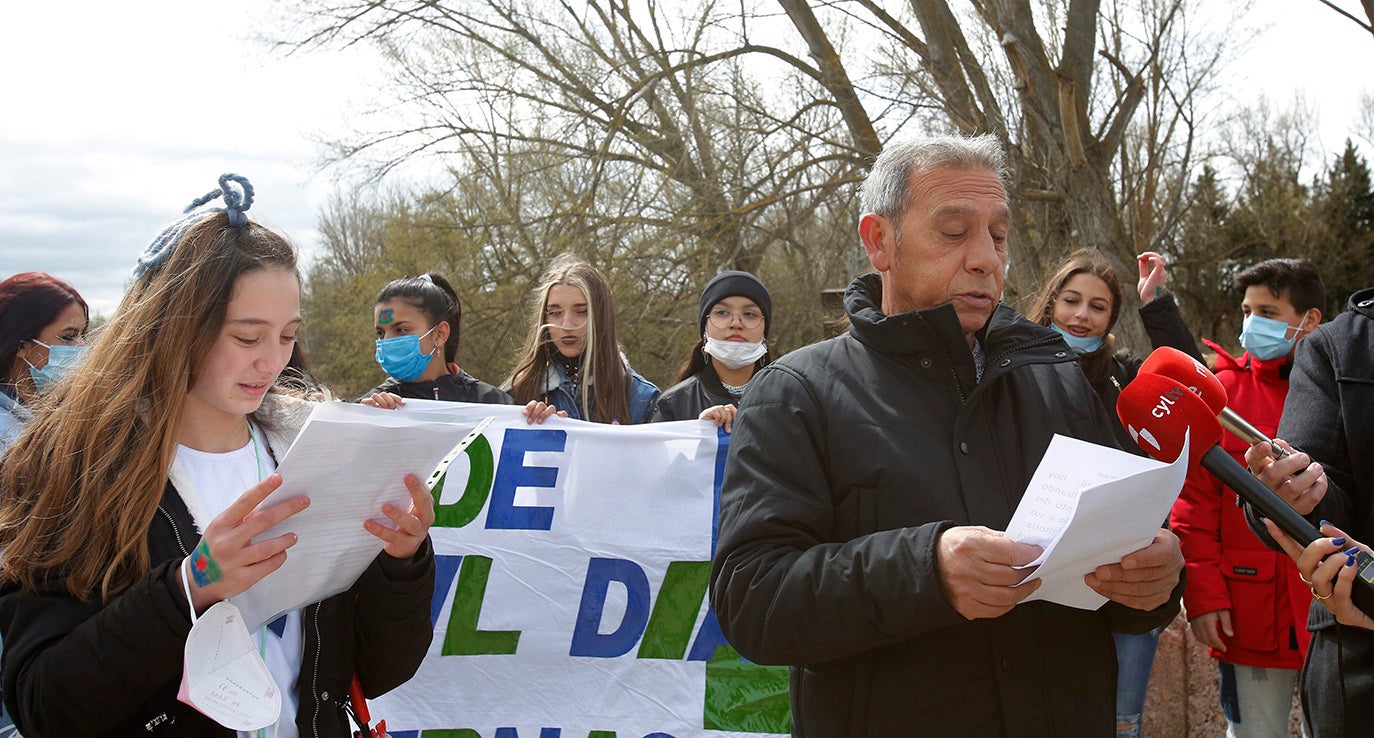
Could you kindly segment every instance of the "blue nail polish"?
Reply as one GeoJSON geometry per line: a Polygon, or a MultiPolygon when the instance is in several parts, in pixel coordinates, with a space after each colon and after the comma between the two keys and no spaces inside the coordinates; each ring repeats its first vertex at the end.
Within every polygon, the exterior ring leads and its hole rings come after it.
{"type": "Polygon", "coordinates": [[[1348,556],[1353,557],[1357,556],[1360,551],[1359,546],[1349,548],[1342,552],[1348,556]]]}
{"type": "Polygon", "coordinates": [[[1349,555],[1344,566],[1349,567],[1353,567],[1356,562],[1356,557],[1353,555],[1349,555]]]}
{"type": "Polygon", "coordinates": [[[1326,519],[1322,519],[1319,523],[1319,528],[1325,527],[1326,526],[1330,524],[1326,519]]]}
{"type": "Polygon", "coordinates": [[[1346,542],[1346,537],[1340,537],[1338,538],[1334,538],[1330,541],[1332,545],[1338,547],[1343,546],[1346,542]]]}

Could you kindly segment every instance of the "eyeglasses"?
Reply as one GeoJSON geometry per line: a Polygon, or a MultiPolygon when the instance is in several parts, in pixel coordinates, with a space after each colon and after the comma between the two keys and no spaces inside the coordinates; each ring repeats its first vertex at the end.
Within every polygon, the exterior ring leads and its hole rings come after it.
{"type": "Polygon", "coordinates": [[[722,308],[714,308],[708,315],[708,320],[712,326],[721,329],[730,327],[737,319],[745,329],[756,329],[764,320],[761,312],[755,309],[747,309],[737,312],[722,308]]]}

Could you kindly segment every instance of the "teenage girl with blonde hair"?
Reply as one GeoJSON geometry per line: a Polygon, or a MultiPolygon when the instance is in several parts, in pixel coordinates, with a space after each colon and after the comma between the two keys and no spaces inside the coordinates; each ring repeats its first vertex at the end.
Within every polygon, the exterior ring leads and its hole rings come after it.
{"type": "Polygon", "coordinates": [[[505,387],[518,403],[532,403],[536,413],[551,405],[575,418],[605,423],[645,423],[660,390],[630,367],[617,342],[614,305],[608,282],[596,268],[572,254],[562,254],[553,261],[533,292],[531,330],[520,360],[505,387]]]}

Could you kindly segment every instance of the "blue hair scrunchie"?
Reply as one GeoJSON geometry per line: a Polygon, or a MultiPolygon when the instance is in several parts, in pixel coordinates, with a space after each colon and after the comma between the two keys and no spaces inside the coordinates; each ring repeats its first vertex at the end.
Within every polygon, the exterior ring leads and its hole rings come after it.
{"type": "Polygon", "coordinates": [[[220,176],[218,188],[196,199],[182,211],[187,215],[159,233],[140,256],[133,270],[132,276],[137,279],[150,269],[158,268],[169,259],[173,249],[190,226],[202,219],[203,213],[190,214],[198,208],[222,196],[226,206],[208,212],[226,212],[230,228],[240,228],[248,224],[246,213],[253,203],[255,192],[247,178],[233,173],[226,173],[220,176]],[[239,190],[230,187],[231,182],[239,184],[239,190]]]}
{"type": "Polygon", "coordinates": [[[227,206],[221,210],[228,214],[230,226],[236,228],[242,227],[248,223],[245,213],[252,205],[254,197],[254,189],[246,177],[231,173],[220,175],[218,188],[195,200],[182,211],[188,213],[213,200],[222,196],[227,206]],[[241,193],[229,187],[231,181],[239,184],[242,189],[241,193]]]}

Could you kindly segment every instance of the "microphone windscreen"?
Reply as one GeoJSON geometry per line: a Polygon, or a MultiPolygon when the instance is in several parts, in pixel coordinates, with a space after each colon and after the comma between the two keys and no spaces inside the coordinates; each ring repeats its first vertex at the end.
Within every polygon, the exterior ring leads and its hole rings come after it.
{"type": "Polygon", "coordinates": [[[1154,350],[1141,365],[1138,374],[1155,374],[1173,379],[1202,398],[1215,415],[1227,406],[1229,398],[1225,389],[1217,378],[1201,363],[1184,352],[1174,348],[1165,346],[1154,350]]]}
{"type": "Polygon", "coordinates": [[[1191,430],[1188,465],[1194,468],[1208,449],[1220,442],[1222,430],[1215,413],[1200,398],[1177,381],[1163,375],[1142,373],[1127,385],[1118,396],[1117,409],[1119,419],[1146,454],[1163,462],[1173,462],[1181,452],[1186,434],[1191,430]]]}

